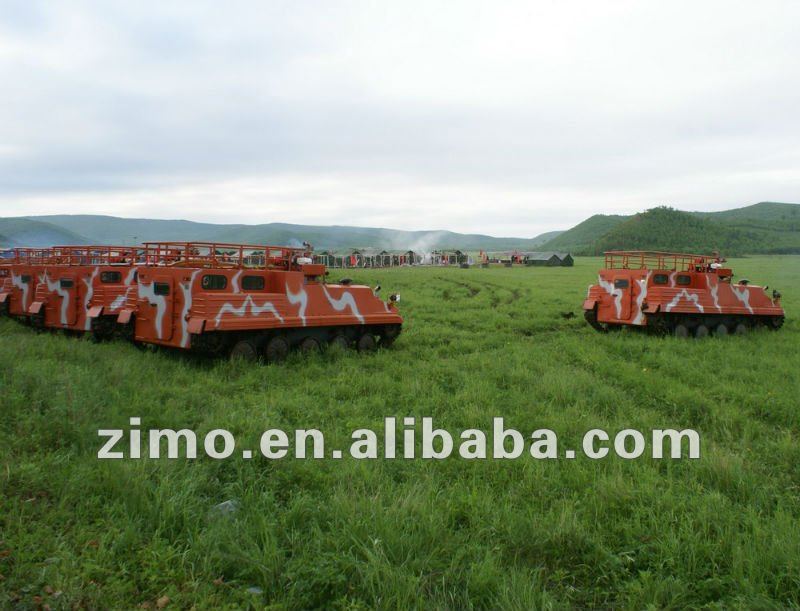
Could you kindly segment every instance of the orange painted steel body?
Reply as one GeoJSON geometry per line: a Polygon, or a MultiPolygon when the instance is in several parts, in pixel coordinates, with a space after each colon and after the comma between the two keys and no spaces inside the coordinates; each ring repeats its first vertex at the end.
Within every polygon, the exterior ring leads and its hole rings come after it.
{"type": "Polygon", "coordinates": [[[98,323],[105,322],[107,327],[115,313],[124,304],[125,294],[134,281],[137,249],[133,247],[105,246],[64,246],[47,249],[27,258],[30,264],[35,267],[36,281],[32,301],[25,311],[33,325],[77,331],[97,331],[98,323]]]}
{"type": "Polygon", "coordinates": [[[10,257],[2,259],[0,266],[0,311],[16,317],[26,317],[28,309],[32,303],[41,269],[38,263],[47,249],[37,249],[19,248],[10,250],[10,257]]]}
{"type": "Polygon", "coordinates": [[[744,321],[765,322],[776,327],[783,323],[784,311],[780,304],[780,295],[776,293],[771,299],[762,287],[740,281],[734,283],[732,269],[722,267],[722,260],[713,256],[643,251],[615,251],[606,253],[604,269],[599,271],[597,284],[590,286],[583,307],[589,321],[608,326],[648,326],[659,320],[681,321],[685,319],[708,325],[726,321],[740,322],[744,321]]]}
{"type": "Polygon", "coordinates": [[[326,266],[311,263],[310,250],[284,247],[196,242],[163,242],[134,247],[90,246],[14,250],[10,258],[0,259],[0,304],[8,302],[7,313],[45,327],[85,331],[108,330],[108,323],[136,341],[185,349],[210,346],[203,338],[212,334],[216,340],[251,339],[262,343],[274,335],[284,335],[291,344],[310,336],[321,343],[343,334],[354,341],[367,332],[390,343],[400,331],[402,320],[393,301],[383,303],[370,287],[325,283],[326,266]]]}
{"type": "Polygon", "coordinates": [[[135,249],[128,247],[96,246],[80,247],[69,246],[43,249],[14,249],[9,258],[0,259],[0,304],[8,303],[5,312],[12,316],[25,318],[34,325],[88,332],[92,328],[91,319],[111,314],[112,309],[123,306],[124,282],[131,283],[135,249]]]}
{"type": "Polygon", "coordinates": [[[197,336],[210,333],[275,332],[305,330],[308,335],[314,330],[332,334],[344,327],[375,330],[379,335],[387,325],[400,327],[402,320],[393,303],[382,302],[369,287],[325,283],[325,266],[311,263],[310,253],[303,249],[257,245],[170,242],[166,243],[145,243],[144,250],[147,263],[139,268],[137,290],[130,295],[117,320],[123,324],[134,323],[134,338],[139,341],[189,349],[197,336]]]}

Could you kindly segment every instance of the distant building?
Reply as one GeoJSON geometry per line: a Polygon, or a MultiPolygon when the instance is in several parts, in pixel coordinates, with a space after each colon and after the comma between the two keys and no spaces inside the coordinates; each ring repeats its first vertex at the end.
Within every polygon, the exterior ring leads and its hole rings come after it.
{"type": "Polygon", "coordinates": [[[561,260],[561,266],[565,266],[570,267],[574,265],[574,260],[571,254],[567,253],[556,253],[561,260]]]}
{"type": "Polygon", "coordinates": [[[312,256],[314,263],[321,264],[331,268],[337,268],[346,267],[345,260],[346,259],[345,255],[335,253],[334,251],[324,250],[313,254],[312,256]]]}
{"type": "MultiPolygon", "coordinates": [[[[380,250],[375,248],[363,247],[340,252],[325,249],[312,254],[315,263],[323,264],[330,268],[377,268],[419,265],[472,265],[473,259],[467,252],[456,249],[445,249],[422,253],[411,250],[380,250]]],[[[557,266],[573,266],[572,256],[567,253],[541,253],[513,251],[501,253],[482,253],[482,260],[496,262],[501,261],[508,265],[514,264],[557,266]]]]}
{"type": "Polygon", "coordinates": [[[525,265],[530,266],[561,266],[561,260],[555,252],[525,252],[521,253],[520,262],[525,265]]]}
{"type": "Polygon", "coordinates": [[[399,265],[417,265],[422,263],[424,257],[421,253],[417,253],[412,250],[408,250],[398,254],[399,265]]]}
{"type": "Polygon", "coordinates": [[[444,250],[440,251],[434,251],[434,264],[456,265],[469,262],[469,257],[467,253],[459,250],[444,250]]]}
{"type": "Polygon", "coordinates": [[[548,252],[525,252],[520,254],[519,262],[525,265],[532,266],[574,266],[574,261],[570,253],[548,252]]]}

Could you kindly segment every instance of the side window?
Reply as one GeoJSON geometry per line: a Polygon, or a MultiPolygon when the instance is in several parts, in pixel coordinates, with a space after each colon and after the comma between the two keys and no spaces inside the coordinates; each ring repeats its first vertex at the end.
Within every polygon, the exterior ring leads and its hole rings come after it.
{"type": "Polygon", "coordinates": [[[0,277],[8,277],[8,270],[4,269],[0,269],[0,277]]]}
{"type": "Polygon", "coordinates": [[[691,284],[691,276],[683,274],[677,276],[677,284],[681,286],[687,286],[691,284]]]}
{"type": "Polygon", "coordinates": [[[64,289],[67,288],[71,288],[74,286],[74,282],[72,279],[64,278],[60,280],[60,288],[64,289]]]}
{"type": "Polygon", "coordinates": [[[27,284],[29,284],[31,280],[31,276],[26,274],[24,275],[22,275],[21,278],[22,283],[27,284]]]}
{"type": "Polygon", "coordinates": [[[614,283],[614,287],[618,289],[626,289],[629,287],[629,283],[628,279],[615,279],[614,283]]]}
{"type": "Polygon", "coordinates": [[[121,283],[122,278],[121,276],[121,272],[115,271],[105,271],[100,273],[100,278],[102,283],[115,283],[113,284],[121,283]]]}
{"type": "Polygon", "coordinates": [[[170,294],[170,288],[169,283],[163,282],[154,282],[153,287],[154,295],[167,296],[170,294]]]}
{"type": "Polygon", "coordinates": [[[264,290],[265,284],[265,280],[263,276],[243,276],[241,285],[243,291],[259,291],[264,290]]]}
{"type": "Polygon", "coordinates": [[[669,280],[669,276],[666,274],[654,274],[653,279],[653,284],[660,285],[664,285],[668,284],[669,280]]]}
{"type": "Polygon", "coordinates": [[[209,274],[203,276],[201,283],[202,289],[207,290],[224,290],[227,286],[227,279],[225,275],[209,274]]]}

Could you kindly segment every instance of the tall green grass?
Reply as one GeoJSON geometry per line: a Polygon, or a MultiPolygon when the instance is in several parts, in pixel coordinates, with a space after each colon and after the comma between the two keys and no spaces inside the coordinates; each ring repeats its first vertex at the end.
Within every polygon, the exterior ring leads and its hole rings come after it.
{"type": "Polygon", "coordinates": [[[174,607],[223,608],[551,608],[574,607],[679,608],[708,605],[770,608],[800,605],[800,395],[797,309],[800,305],[800,257],[747,258],[731,262],[738,275],[782,289],[788,317],[781,332],[695,341],[651,337],[640,333],[596,334],[582,321],[580,305],[600,261],[579,258],[574,268],[371,270],[347,275],[401,293],[405,330],[393,349],[372,355],[328,353],[274,367],[190,358],[179,353],[143,351],[123,343],[99,344],[55,334],[38,334],[9,320],[0,323],[0,607],[132,608],[168,597],[174,607]],[[130,416],[142,417],[142,428],[225,428],[235,433],[240,448],[257,448],[260,433],[267,428],[318,428],[326,432],[326,447],[347,448],[351,429],[377,427],[390,415],[432,416],[436,425],[454,431],[472,427],[488,430],[494,415],[523,432],[548,427],[560,433],[560,446],[578,448],[587,429],[695,428],[703,435],[701,460],[605,459],[484,461],[356,460],[96,460],[99,428],[127,428],[130,416]],[[231,498],[239,503],[237,512],[221,516],[211,508],[231,498]]]}

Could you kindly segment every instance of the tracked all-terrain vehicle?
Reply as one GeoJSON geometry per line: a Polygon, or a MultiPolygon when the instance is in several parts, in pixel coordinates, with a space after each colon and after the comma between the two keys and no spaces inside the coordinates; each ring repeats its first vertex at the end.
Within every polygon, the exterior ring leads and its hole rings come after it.
{"type": "Polygon", "coordinates": [[[48,249],[17,249],[0,261],[0,310],[34,326],[92,333],[99,338],[121,335],[139,343],[248,358],[263,356],[272,361],[282,360],[292,347],[313,352],[330,343],[366,351],[391,345],[399,335],[403,321],[396,308],[397,294],[384,303],[374,289],[345,282],[328,283],[325,265],[313,264],[308,249],[269,246],[196,242],[147,243],[138,247],[88,246],[53,247],[48,249]]]}
{"type": "Polygon", "coordinates": [[[780,302],[781,294],[773,289],[771,296],[767,294],[768,287],[757,286],[744,279],[734,280],[733,270],[723,266],[724,260],[716,256],[644,251],[614,251],[605,253],[605,267],[599,271],[597,284],[590,286],[583,307],[586,320],[594,328],[600,331],[608,331],[630,326],[683,337],[693,335],[699,337],[732,333],[742,334],[758,326],[774,329],[780,328],[784,321],[784,312],[780,302]]]}
{"type": "Polygon", "coordinates": [[[27,320],[28,309],[32,303],[41,270],[39,263],[49,250],[43,249],[18,248],[5,252],[0,262],[0,314],[13,316],[27,320]]]}
{"type": "Polygon", "coordinates": [[[116,316],[113,311],[123,306],[125,294],[134,280],[134,267],[137,249],[130,247],[98,246],[66,246],[41,249],[14,249],[8,258],[0,259],[0,313],[16,317],[33,326],[43,328],[56,328],[78,332],[92,332],[101,337],[111,336],[116,326],[116,316]]]}
{"type": "Polygon", "coordinates": [[[353,345],[362,351],[391,345],[399,335],[403,321],[396,308],[397,294],[384,303],[370,287],[353,285],[347,282],[327,283],[325,265],[312,263],[309,250],[271,246],[186,242],[144,244],[145,262],[138,269],[137,287],[118,316],[118,324],[128,325],[135,341],[249,358],[263,355],[269,360],[281,360],[292,347],[313,352],[330,343],[347,347],[353,345]]]}

